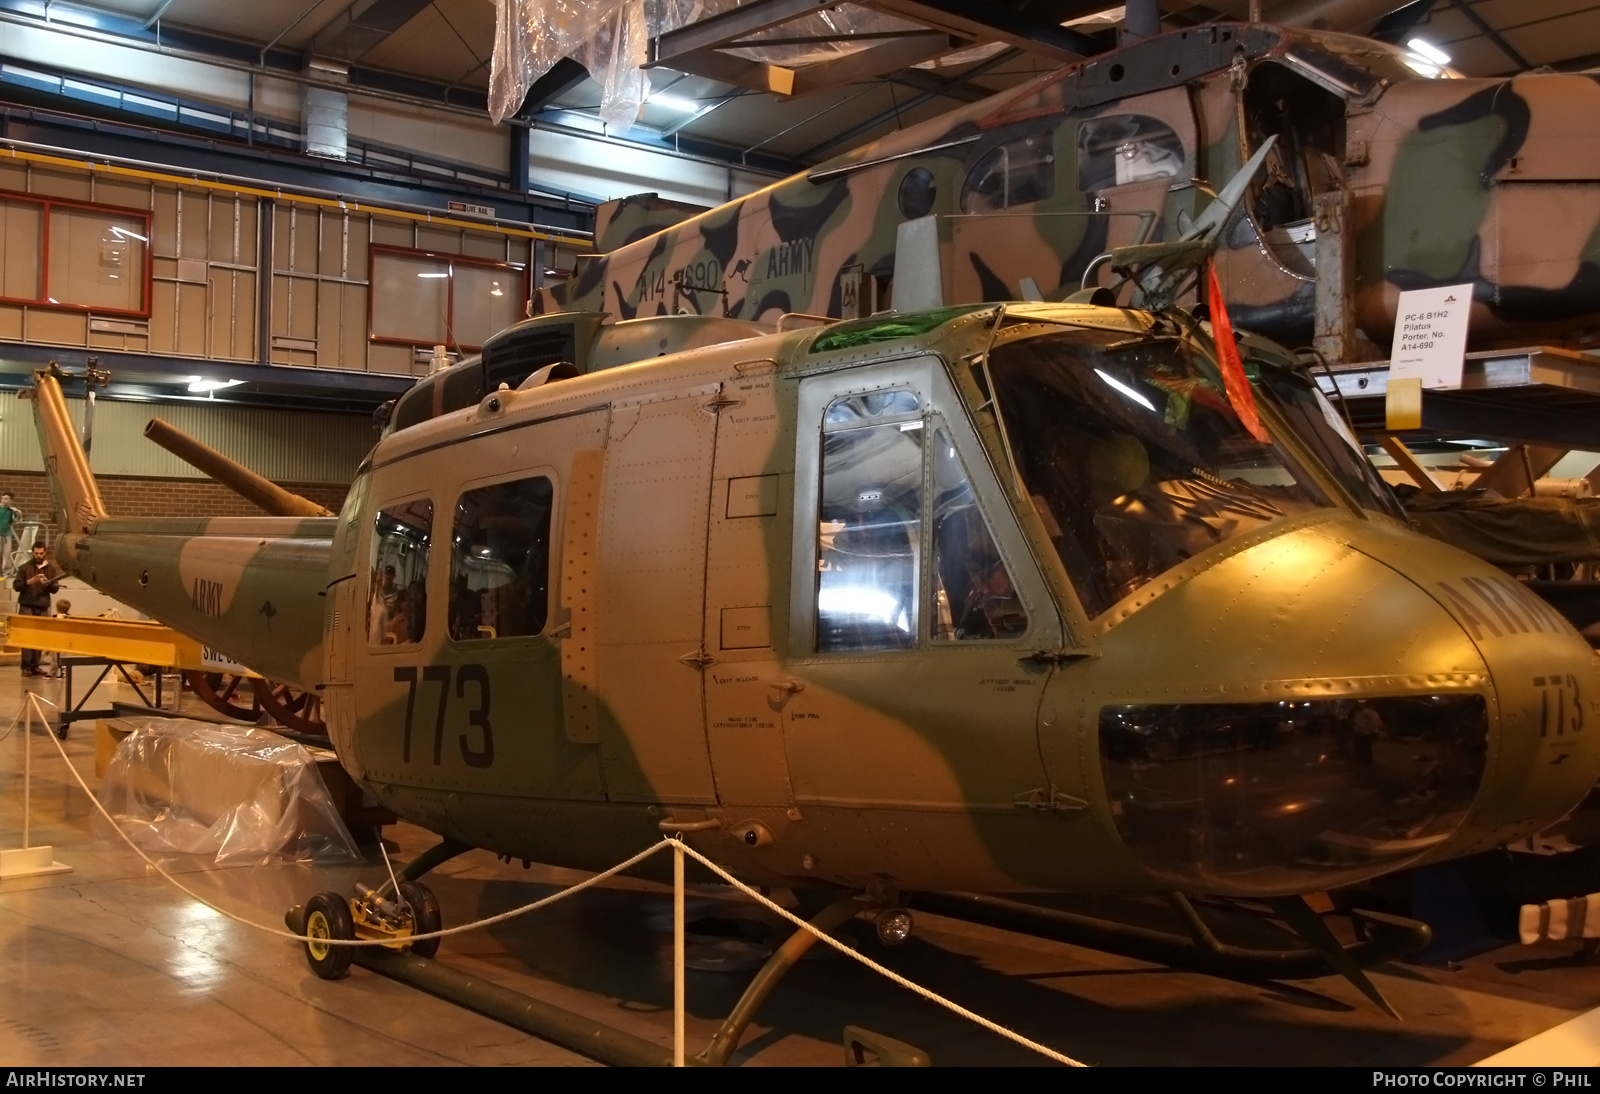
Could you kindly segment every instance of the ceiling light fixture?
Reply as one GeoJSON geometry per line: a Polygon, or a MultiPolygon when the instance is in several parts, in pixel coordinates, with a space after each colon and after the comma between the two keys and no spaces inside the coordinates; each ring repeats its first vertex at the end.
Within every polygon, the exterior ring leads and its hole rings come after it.
{"type": "Polygon", "coordinates": [[[191,393],[209,393],[239,385],[245,382],[237,379],[221,380],[210,380],[196,376],[190,377],[186,390],[191,393]]]}
{"type": "Polygon", "coordinates": [[[1420,38],[1413,38],[1407,42],[1407,47],[1415,53],[1441,67],[1450,63],[1451,56],[1432,44],[1420,38]]]}
{"type": "Polygon", "coordinates": [[[697,113],[703,108],[699,102],[675,96],[660,94],[652,94],[646,100],[646,104],[657,106],[683,113],[697,113]]]}
{"type": "Polygon", "coordinates": [[[113,225],[109,230],[120,237],[130,238],[138,240],[142,242],[149,242],[146,236],[140,235],[113,225]]]}
{"type": "Polygon", "coordinates": [[[449,272],[419,272],[416,276],[420,278],[445,278],[449,277],[449,272]]]}

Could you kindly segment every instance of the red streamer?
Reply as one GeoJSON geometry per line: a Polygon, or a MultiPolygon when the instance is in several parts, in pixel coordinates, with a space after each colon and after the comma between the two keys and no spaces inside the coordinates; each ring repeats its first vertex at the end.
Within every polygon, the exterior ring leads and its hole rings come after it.
{"type": "Polygon", "coordinates": [[[1264,444],[1270,443],[1270,437],[1259,417],[1252,388],[1244,370],[1214,267],[1208,265],[1208,304],[1213,336],[1229,403],[1245,428],[1255,439],[1264,444]]]}

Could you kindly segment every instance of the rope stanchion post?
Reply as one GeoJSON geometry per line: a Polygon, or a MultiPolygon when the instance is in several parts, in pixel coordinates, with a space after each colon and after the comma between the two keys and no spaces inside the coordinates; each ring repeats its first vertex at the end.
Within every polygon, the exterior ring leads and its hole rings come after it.
{"type": "Polygon", "coordinates": [[[22,835],[21,850],[30,850],[31,816],[31,757],[34,715],[38,704],[30,701],[24,724],[24,738],[23,742],[24,760],[22,835]]]}
{"type": "Polygon", "coordinates": [[[68,872],[73,868],[54,860],[53,847],[48,845],[35,847],[31,844],[31,760],[33,730],[35,715],[45,732],[52,733],[48,720],[39,706],[39,696],[31,694],[20,716],[24,733],[23,752],[22,841],[21,848],[0,850],[0,880],[68,872]]]}
{"type": "Polygon", "coordinates": [[[685,869],[683,845],[675,836],[672,840],[674,857],[673,870],[674,886],[673,929],[674,1027],[673,1067],[685,1067],[685,869]]]}

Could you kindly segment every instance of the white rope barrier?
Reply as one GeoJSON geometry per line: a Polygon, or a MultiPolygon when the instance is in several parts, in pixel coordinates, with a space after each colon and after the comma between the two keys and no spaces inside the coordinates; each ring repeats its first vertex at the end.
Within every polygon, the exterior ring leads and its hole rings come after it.
{"type": "MultiPolygon", "coordinates": [[[[221,907],[202,896],[171,875],[141,849],[108,812],[68,758],[63,745],[46,723],[44,727],[76,783],[121,839],[154,871],[186,895],[222,916],[258,931],[277,937],[305,944],[307,937],[275,926],[259,923],[221,907]]],[[[555,894],[491,917],[434,932],[407,936],[405,941],[409,943],[460,934],[498,924],[550,905],[598,884],[634,866],[671,845],[669,841],[664,839],[623,862],[555,894]]],[[[359,947],[368,946],[394,946],[394,940],[376,939],[327,939],[317,939],[319,944],[359,947]]]]}
{"type": "Polygon", "coordinates": [[[684,843],[682,852],[694,858],[739,891],[836,950],[905,988],[1000,1036],[1067,1066],[1083,1068],[1087,1065],[1017,1033],[909,980],[875,961],[790,912],[736,878],[706,856],[684,843]]]}
{"type": "MultiPolygon", "coordinates": [[[[884,966],[781,907],[678,838],[664,838],[617,865],[550,896],[477,921],[429,933],[406,936],[409,943],[461,934],[499,924],[551,905],[610,879],[664,850],[673,849],[679,865],[675,870],[675,965],[681,962],[682,932],[682,855],[690,856],[752,900],[840,952],[904,988],[993,1033],[1068,1067],[1089,1066],[982,1016],[884,966]]],[[[30,704],[78,786],[121,839],[157,874],[190,898],[226,918],[263,933],[304,944],[306,936],[252,920],[218,906],[178,880],[147,855],[117,823],[72,764],[61,741],[50,731],[37,695],[30,695],[30,704]]],[[[394,946],[393,939],[317,939],[321,945],[364,946],[394,946]]],[[[675,1054],[680,1067],[682,1056],[681,1009],[675,1008],[675,1054]]],[[[681,1000],[681,974],[674,994],[681,1000]]]]}

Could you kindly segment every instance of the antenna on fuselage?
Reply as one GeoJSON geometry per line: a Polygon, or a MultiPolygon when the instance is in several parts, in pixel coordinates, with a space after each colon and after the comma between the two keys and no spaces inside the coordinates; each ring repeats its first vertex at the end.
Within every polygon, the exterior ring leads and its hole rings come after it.
{"type": "Polygon", "coordinates": [[[1130,281],[1136,286],[1131,306],[1158,312],[1170,308],[1216,249],[1222,233],[1278,138],[1271,134],[1176,241],[1120,246],[1098,257],[1086,268],[1082,289],[1067,298],[1070,303],[1103,303],[1107,291],[1114,297],[1130,281]],[[1096,268],[1107,263],[1119,277],[1111,286],[1090,288],[1088,282],[1096,268]]]}
{"type": "Polygon", "coordinates": [[[929,215],[903,222],[898,226],[892,285],[892,303],[894,312],[907,312],[939,309],[944,307],[942,269],[937,228],[937,215],[929,215]]]}

